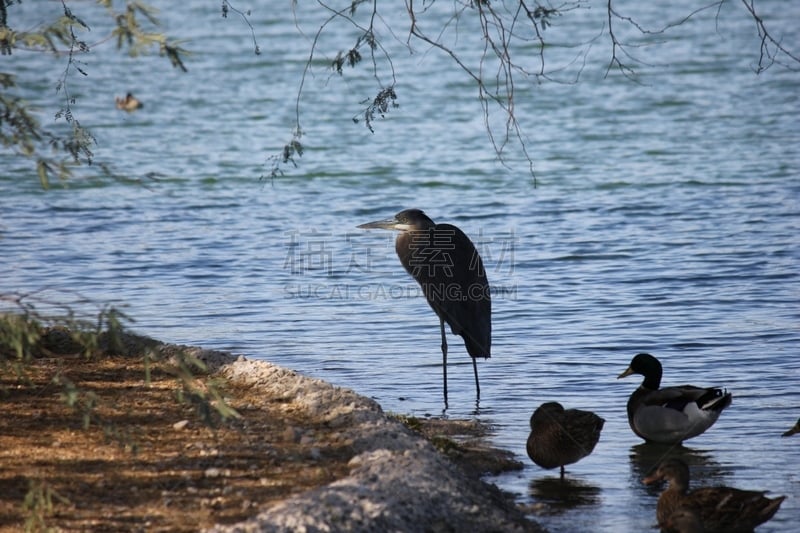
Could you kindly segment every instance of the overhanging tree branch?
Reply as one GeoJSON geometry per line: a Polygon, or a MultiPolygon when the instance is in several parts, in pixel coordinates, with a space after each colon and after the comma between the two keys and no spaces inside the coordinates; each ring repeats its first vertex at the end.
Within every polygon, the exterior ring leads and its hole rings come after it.
{"type": "MultiPolygon", "coordinates": [[[[600,32],[588,40],[567,45],[578,48],[577,54],[564,64],[554,65],[547,52],[552,48],[545,31],[552,27],[564,28],[569,13],[589,7],[577,0],[554,5],[536,0],[455,0],[448,2],[449,16],[437,19],[434,31],[425,28],[423,20],[438,4],[435,0],[419,2],[405,0],[404,5],[408,20],[406,47],[413,52],[413,42],[422,43],[441,52],[475,83],[488,138],[500,162],[505,165],[508,144],[514,139],[527,160],[533,175],[533,160],[528,150],[528,142],[516,113],[516,93],[520,84],[534,82],[577,83],[585,67],[589,50],[602,35],[606,35],[610,43],[610,58],[606,68],[606,77],[616,68],[625,78],[638,83],[638,69],[652,66],[633,50],[646,44],[626,42],[621,37],[626,26],[645,36],[663,35],[710,9],[718,11],[715,20],[719,25],[719,13],[727,0],[716,0],[700,6],[689,13],[656,29],[650,29],[618,8],[619,1],[607,0],[600,32]],[[478,24],[479,32],[459,32],[462,24],[478,24]],[[480,50],[476,64],[469,63],[466,51],[480,50]],[[500,132],[493,124],[492,115],[498,112],[503,116],[500,132]]],[[[295,105],[296,123],[291,144],[286,145],[277,163],[295,162],[293,156],[300,155],[300,111],[303,88],[322,33],[335,21],[343,20],[364,32],[347,52],[340,52],[333,61],[334,70],[340,74],[345,66],[354,67],[361,61],[360,48],[366,43],[381,43],[373,21],[379,16],[393,36],[397,26],[379,14],[376,0],[350,0],[349,5],[339,10],[319,0],[319,6],[330,13],[314,34],[308,61],[305,65],[295,105]],[[370,21],[366,27],[360,26],[353,16],[364,3],[371,6],[370,21]]],[[[754,0],[742,0],[761,40],[760,56],[756,72],[760,73],[781,59],[787,68],[795,68],[800,58],[770,33],[755,6],[754,0]]],[[[388,90],[380,82],[373,48],[373,73],[381,90],[388,90]]],[[[279,165],[273,165],[273,178],[279,165]]],[[[366,125],[373,130],[371,121],[366,125]]]]}
{"type": "Polygon", "coordinates": [[[755,71],[757,75],[769,68],[774,64],[778,63],[791,70],[797,70],[796,66],[780,61],[779,57],[781,53],[795,63],[800,63],[800,56],[793,53],[783,46],[783,44],[769,33],[763,20],[758,14],[755,9],[754,0],[742,0],[742,3],[753,19],[756,24],[758,34],[761,40],[759,60],[755,71]],[[774,49],[770,50],[770,43],[774,49]]]}
{"type": "Polygon", "coordinates": [[[7,56],[19,50],[52,54],[57,59],[66,54],[67,62],[56,84],[57,93],[63,95],[63,104],[55,114],[56,119],[64,119],[70,127],[67,133],[59,133],[44,127],[36,120],[26,104],[13,94],[17,84],[12,74],[0,72],[0,84],[4,89],[0,96],[0,145],[34,161],[38,177],[43,188],[48,188],[53,177],[63,181],[72,176],[74,167],[82,165],[92,168],[96,174],[118,180],[142,183],[141,179],[130,179],[114,171],[110,162],[95,163],[92,149],[96,141],[92,133],[80,123],[74,112],[75,99],[69,90],[73,75],[85,76],[89,73],[81,58],[95,47],[116,38],[117,48],[135,57],[156,48],[161,56],[167,57],[174,67],[187,71],[183,58],[188,52],[182,48],[180,42],[170,40],[162,33],[154,10],[141,1],[126,1],[124,11],[115,12],[112,0],[98,0],[106,9],[114,25],[110,34],[92,45],[79,37],[80,31],[89,31],[89,26],[67,4],[65,0],[61,0],[61,14],[55,14],[52,22],[32,31],[17,31],[8,23],[13,3],[0,0],[0,52],[7,56]],[[146,26],[141,26],[140,17],[146,21],[146,26]]]}
{"type": "MultiPolygon", "coordinates": [[[[295,124],[292,130],[292,137],[279,153],[270,157],[271,164],[270,179],[283,174],[282,166],[290,162],[296,167],[295,156],[301,157],[304,149],[301,140],[303,133],[301,122],[301,103],[306,80],[311,68],[321,36],[329,24],[341,18],[360,32],[354,45],[346,51],[339,50],[330,64],[333,72],[343,76],[343,66],[356,67],[362,60],[361,48],[368,46],[372,67],[372,76],[376,82],[378,90],[375,97],[363,101],[367,106],[363,111],[351,118],[356,123],[360,121],[359,116],[363,116],[367,128],[374,133],[373,125],[376,115],[384,116],[390,108],[397,107],[396,101],[397,97],[395,90],[396,80],[394,66],[390,55],[376,36],[375,25],[378,14],[377,7],[377,0],[353,0],[349,7],[337,10],[321,0],[317,0],[318,5],[330,14],[316,31],[311,41],[309,56],[305,63],[295,101],[295,124]],[[367,26],[358,23],[353,17],[359,5],[370,2],[372,8],[367,26]],[[376,55],[377,49],[381,52],[382,58],[388,66],[391,81],[388,85],[381,80],[379,61],[376,55]]],[[[293,11],[295,23],[301,33],[297,20],[296,7],[296,0],[293,0],[293,11]]]]}

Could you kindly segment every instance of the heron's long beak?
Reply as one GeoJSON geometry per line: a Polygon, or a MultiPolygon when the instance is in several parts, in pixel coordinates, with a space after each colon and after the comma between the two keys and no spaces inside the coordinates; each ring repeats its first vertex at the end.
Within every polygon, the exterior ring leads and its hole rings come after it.
{"type": "Polygon", "coordinates": [[[619,379],[620,379],[630,375],[634,373],[634,371],[629,367],[616,378],[619,379]]]}
{"type": "Polygon", "coordinates": [[[357,228],[364,229],[387,229],[391,230],[396,229],[403,229],[397,226],[401,225],[399,221],[393,217],[389,219],[381,220],[370,222],[357,226],[357,228]]]}

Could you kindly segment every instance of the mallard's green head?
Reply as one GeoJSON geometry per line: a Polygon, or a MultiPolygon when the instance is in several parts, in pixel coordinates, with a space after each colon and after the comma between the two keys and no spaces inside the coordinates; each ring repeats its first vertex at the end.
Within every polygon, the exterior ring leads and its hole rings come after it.
{"type": "Polygon", "coordinates": [[[645,377],[643,386],[649,389],[656,390],[659,388],[662,375],[662,366],[658,360],[653,356],[647,353],[639,353],[632,359],[630,364],[627,369],[620,374],[617,379],[623,378],[633,374],[638,374],[645,377]]]}

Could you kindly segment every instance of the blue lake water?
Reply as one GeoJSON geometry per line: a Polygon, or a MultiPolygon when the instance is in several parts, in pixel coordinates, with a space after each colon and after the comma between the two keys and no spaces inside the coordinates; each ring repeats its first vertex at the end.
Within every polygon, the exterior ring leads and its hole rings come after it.
{"type": "MultiPolygon", "coordinates": [[[[297,13],[297,28],[291,11],[247,6],[262,55],[254,55],[251,31],[234,12],[222,19],[217,1],[174,9],[159,1],[167,30],[193,51],[182,74],[161,57],[127,58],[114,51],[102,12],[70,2],[93,30],[80,35],[95,48],[81,59],[87,74],[68,77],[73,113],[96,136],[95,159],[145,184],[78,178],[43,192],[30,161],[4,150],[0,154],[0,294],[28,293],[39,302],[62,302],[89,313],[112,303],[134,318],[133,330],[165,341],[228,350],[298,370],[376,399],[386,411],[424,416],[443,414],[438,321],[398,262],[390,232],[356,230],[357,225],[417,206],[437,221],[457,224],[476,241],[494,289],[492,359],[478,362],[482,393],[477,413],[471,364],[458,337],[450,337],[448,417],[478,417],[495,428],[494,443],[515,452],[527,467],[490,480],[537,509],[535,518],[551,531],[644,531],[654,524],[657,489],[643,487],[639,479],[664,451],[642,446],[626,423],[625,404],[639,378],[615,379],[638,351],[650,351],[664,362],[664,384],[719,385],[733,391],[733,404],[709,432],[688,442],[681,454],[692,464],[697,484],[723,484],[790,495],[775,518],[758,531],[790,531],[800,518],[800,437],[780,438],[800,413],[800,74],[777,65],[756,76],[760,40],[741,3],[726,3],[665,34],[642,38],[619,22],[614,31],[636,45],[627,51],[642,59],[636,81],[606,69],[612,50],[604,29],[605,3],[566,12],[547,29],[557,81],[517,79],[516,111],[534,163],[535,183],[517,143],[507,146],[507,167],[497,162],[474,86],[442,53],[414,41],[409,54],[404,25],[382,39],[392,55],[399,106],[374,122],[375,134],[351,120],[378,91],[366,61],[340,78],[325,65],[358,35],[345,24],[331,24],[322,39],[300,103],[306,153],[281,177],[259,180],[271,170],[269,158],[291,138],[297,89],[315,31],[325,18],[316,10],[297,13]],[[569,468],[566,485],[531,463],[524,452],[529,418],[536,406],[550,400],[599,413],[607,422],[594,454],[569,468]],[[146,105],[131,115],[115,109],[113,97],[132,90],[146,105]]],[[[21,95],[38,107],[40,120],[50,125],[65,96],[54,91],[67,59],[19,51],[2,59],[0,70],[17,73],[21,95]]],[[[757,4],[770,31],[797,54],[799,6],[774,0],[757,4]]],[[[641,6],[630,12],[651,28],[678,20],[693,9],[677,1],[668,9],[641,6]]],[[[8,8],[30,28],[45,18],[40,3],[28,2],[8,8]]],[[[483,45],[466,22],[459,43],[483,45]]],[[[431,8],[443,21],[450,4],[431,8]]],[[[406,23],[400,10],[386,14],[406,23]]]]}

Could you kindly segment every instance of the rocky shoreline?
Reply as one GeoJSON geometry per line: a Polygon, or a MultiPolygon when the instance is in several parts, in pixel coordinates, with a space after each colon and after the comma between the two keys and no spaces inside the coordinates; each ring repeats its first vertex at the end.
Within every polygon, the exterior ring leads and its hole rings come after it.
{"type": "Polygon", "coordinates": [[[305,415],[324,422],[330,433],[318,439],[321,446],[344,442],[353,449],[349,475],[324,486],[291,497],[247,520],[233,525],[215,526],[210,532],[295,531],[512,531],[539,532],[544,530],[528,519],[509,497],[493,485],[483,482],[474,471],[460,467],[435,448],[431,442],[384,413],[377,403],[356,393],[266,362],[236,358],[226,353],[190,348],[192,355],[206,362],[209,367],[228,380],[248,384],[270,399],[282,402],[290,409],[303,411],[305,415]]]}

